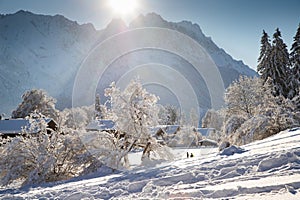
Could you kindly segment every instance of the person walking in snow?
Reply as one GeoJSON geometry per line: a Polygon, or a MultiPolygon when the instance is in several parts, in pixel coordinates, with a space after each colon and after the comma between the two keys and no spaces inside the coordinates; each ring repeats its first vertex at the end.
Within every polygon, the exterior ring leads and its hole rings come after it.
{"type": "Polygon", "coordinates": [[[187,151],[187,158],[189,158],[189,153],[187,151]]]}

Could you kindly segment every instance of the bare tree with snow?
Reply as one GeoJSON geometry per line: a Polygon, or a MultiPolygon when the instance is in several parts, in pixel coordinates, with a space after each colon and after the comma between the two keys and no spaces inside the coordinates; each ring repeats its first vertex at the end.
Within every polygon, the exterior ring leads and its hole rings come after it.
{"type": "Polygon", "coordinates": [[[159,124],[166,125],[175,125],[179,123],[180,113],[178,109],[174,105],[170,105],[168,104],[164,106],[160,106],[158,115],[159,117],[159,124]]]}
{"type": "MultiPolygon", "coordinates": [[[[143,88],[141,83],[137,81],[131,81],[124,91],[121,91],[113,82],[110,88],[105,89],[105,95],[110,99],[111,105],[111,110],[114,115],[114,117],[116,124],[116,128],[119,132],[118,136],[120,148],[121,158],[124,160],[125,166],[129,166],[128,154],[133,148],[140,147],[144,149],[142,159],[149,159],[150,152],[158,152],[167,148],[157,144],[156,140],[151,134],[149,128],[158,125],[158,107],[157,105],[158,97],[148,92],[143,88]]],[[[167,151],[166,154],[159,154],[164,156],[165,158],[170,156],[167,151]]]]}
{"type": "Polygon", "coordinates": [[[244,117],[251,118],[255,113],[257,108],[262,102],[262,98],[264,94],[263,95],[264,92],[262,88],[263,87],[261,79],[260,79],[256,77],[253,78],[249,77],[240,76],[239,80],[236,81],[231,84],[227,89],[225,95],[225,102],[227,106],[227,114],[225,115],[243,115],[244,117]]]}
{"type": "Polygon", "coordinates": [[[58,113],[58,112],[55,107],[56,100],[52,97],[47,94],[48,93],[43,90],[39,89],[32,89],[34,90],[26,91],[22,96],[23,101],[18,105],[18,107],[12,113],[12,118],[24,118],[34,112],[40,113],[48,117],[55,119],[57,119],[58,113]]]}

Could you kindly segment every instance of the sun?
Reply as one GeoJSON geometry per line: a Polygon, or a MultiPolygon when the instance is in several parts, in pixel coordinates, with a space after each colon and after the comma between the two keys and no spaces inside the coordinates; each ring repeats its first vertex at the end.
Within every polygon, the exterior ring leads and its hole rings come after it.
{"type": "Polygon", "coordinates": [[[115,15],[116,14],[122,16],[128,15],[133,13],[137,8],[137,0],[109,0],[109,5],[112,9],[115,15]]]}

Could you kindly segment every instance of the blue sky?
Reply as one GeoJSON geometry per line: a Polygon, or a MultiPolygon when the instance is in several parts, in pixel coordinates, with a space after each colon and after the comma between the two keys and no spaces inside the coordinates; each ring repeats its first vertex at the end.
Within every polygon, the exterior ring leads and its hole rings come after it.
{"type": "MultiPolygon", "coordinates": [[[[300,22],[300,0],[223,0],[138,0],[139,4],[139,8],[131,18],[136,16],[141,13],[155,12],[159,14],[168,21],[178,21],[187,20],[199,24],[202,30],[206,36],[210,36],[217,45],[222,48],[237,60],[243,60],[244,63],[256,69],[257,61],[260,45],[260,38],[264,28],[271,37],[278,26],[282,32],[283,38],[289,48],[300,22]]],[[[72,20],[82,23],[93,23],[96,28],[100,29],[104,28],[111,20],[115,16],[112,11],[107,5],[107,0],[0,0],[0,14],[14,13],[21,9],[41,14],[51,14],[49,15],[61,14],[72,20]]],[[[130,21],[130,17],[125,20],[130,21]]]]}

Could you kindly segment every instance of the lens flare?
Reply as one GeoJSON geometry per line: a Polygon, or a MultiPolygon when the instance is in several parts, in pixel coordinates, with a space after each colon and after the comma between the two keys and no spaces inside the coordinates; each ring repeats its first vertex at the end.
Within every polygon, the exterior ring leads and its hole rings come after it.
{"type": "Polygon", "coordinates": [[[109,0],[109,5],[112,9],[115,14],[121,15],[125,15],[133,13],[137,8],[137,0],[109,0]]]}

